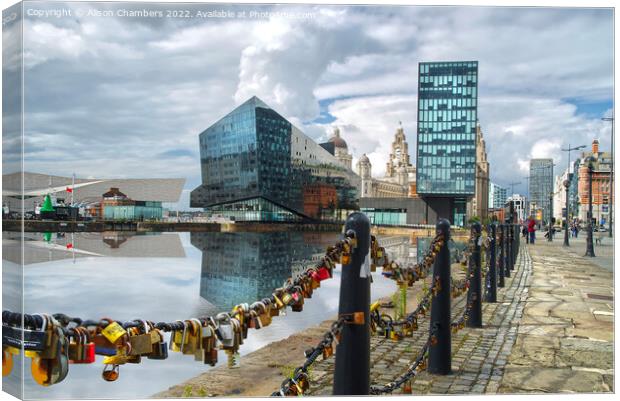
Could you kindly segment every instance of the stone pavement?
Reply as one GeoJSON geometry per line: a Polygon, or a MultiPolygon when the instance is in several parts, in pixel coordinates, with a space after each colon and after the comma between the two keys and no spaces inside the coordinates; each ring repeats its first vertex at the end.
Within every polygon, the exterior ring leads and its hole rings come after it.
{"type": "MultiPolygon", "coordinates": [[[[613,299],[613,279],[610,273],[593,264],[590,260],[576,257],[560,247],[541,242],[533,246],[522,245],[516,266],[504,288],[498,289],[498,302],[494,304],[483,303],[483,329],[466,328],[453,335],[452,374],[443,376],[422,372],[417,375],[412,385],[413,394],[471,394],[569,392],[613,392],[613,299]]],[[[376,337],[371,339],[371,384],[385,384],[403,373],[422,347],[428,332],[428,320],[420,322],[421,331],[398,342],[376,337]]],[[[311,395],[331,395],[334,362],[333,358],[316,364],[312,371],[311,395]]],[[[464,300],[464,295],[453,304],[453,321],[463,312],[464,300]]]]}
{"type": "Polygon", "coordinates": [[[594,263],[596,258],[583,257],[581,252],[575,252],[577,247],[563,248],[558,240],[551,243],[542,241],[527,247],[533,261],[533,273],[528,290],[528,296],[524,303],[523,316],[518,328],[517,340],[504,371],[504,377],[498,390],[503,393],[540,392],[613,392],[613,295],[613,274],[594,263]]]}

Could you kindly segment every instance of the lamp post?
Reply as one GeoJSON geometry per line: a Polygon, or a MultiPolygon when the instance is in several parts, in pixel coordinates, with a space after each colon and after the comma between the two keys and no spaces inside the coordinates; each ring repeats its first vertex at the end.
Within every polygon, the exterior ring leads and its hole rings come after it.
{"type": "Polygon", "coordinates": [[[569,245],[570,247],[569,240],[569,230],[568,226],[569,206],[569,193],[570,181],[567,179],[563,181],[563,184],[565,188],[566,198],[566,214],[565,218],[564,237],[564,241],[563,245],[568,247],[569,245]]]}
{"type": "Polygon", "coordinates": [[[612,199],[613,193],[613,186],[614,164],[614,117],[606,117],[601,119],[604,121],[610,121],[612,126],[611,139],[611,167],[610,171],[609,204],[608,209],[609,213],[608,217],[609,223],[609,237],[612,237],[612,227],[613,229],[612,221],[612,217],[613,203],[612,199]]]}
{"type": "Polygon", "coordinates": [[[550,205],[549,209],[548,230],[548,237],[547,241],[552,243],[553,229],[553,196],[553,192],[550,192],[550,198],[549,196],[550,201],[549,205],[550,205]]]}
{"type": "Polygon", "coordinates": [[[585,256],[595,257],[593,239],[593,231],[592,220],[593,216],[592,193],[592,179],[594,167],[592,157],[588,157],[587,162],[588,160],[588,200],[589,204],[588,213],[587,220],[588,218],[587,230],[588,228],[587,239],[587,246],[585,256]]]}

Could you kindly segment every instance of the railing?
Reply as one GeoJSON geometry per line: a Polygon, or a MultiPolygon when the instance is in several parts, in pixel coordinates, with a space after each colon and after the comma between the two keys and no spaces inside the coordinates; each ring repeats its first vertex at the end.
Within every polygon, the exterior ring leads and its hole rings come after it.
{"type": "Polygon", "coordinates": [[[364,213],[354,212],[346,220],[344,238],[328,248],[322,260],[296,277],[290,278],[269,297],[250,304],[239,304],[230,311],[211,316],[159,323],[138,319],[127,322],[118,322],[110,318],[86,320],[61,314],[21,314],[3,310],[3,377],[11,373],[14,356],[23,351],[26,357],[32,358],[32,376],[37,383],[46,386],[61,382],[68,375],[69,363],[94,363],[97,355],[104,356],[102,378],[108,382],[118,379],[120,366],[127,363],[140,363],[142,357],[161,360],[167,358],[169,350],[193,356],[197,360],[212,366],[217,363],[219,350],[227,354],[229,368],[235,364],[239,349],[251,328],[257,330],[269,325],[272,319],[288,307],[297,312],[302,312],[305,298],[310,298],[322,281],[331,278],[337,261],[342,265],[339,311],[338,318],[315,346],[305,351],[306,360],[270,395],[275,396],[304,395],[310,387],[309,368],[321,357],[325,359],[337,354],[334,376],[334,395],[386,394],[405,386],[405,392],[410,392],[412,380],[419,371],[426,370],[433,374],[448,374],[451,370],[451,335],[465,327],[478,328],[483,326],[481,302],[497,302],[497,288],[502,288],[514,267],[519,247],[519,237],[513,224],[490,225],[484,236],[479,223],[472,226],[469,242],[466,277],[459,280],[452,278],[450,255],[450,223],[441,219],[436,226],[436,234],[421,262],[406,267],[389,258],[385,250],[370,233],[370,223],[364,213]],[[430,312],[428,337],[406,371],[393,381],[383,384],[370,384],[370,333],[397,341],[419,329],[419,321],[430,312]],[[381,265],[383,275],[396,281],[403,288],[431,276],[431,286],[425,290],[413,311],[397,319],[383,312],[378,301],[370,305],[371,272],[381,265]],[[451,301],[466,292],[467,296],[462,315],[451,322],[451,301]],[[481,267],[482,247],[486,252],[485,271],[481,267]],[[171,332],[169,344],[165,343],[164,332],[171,332]]]}

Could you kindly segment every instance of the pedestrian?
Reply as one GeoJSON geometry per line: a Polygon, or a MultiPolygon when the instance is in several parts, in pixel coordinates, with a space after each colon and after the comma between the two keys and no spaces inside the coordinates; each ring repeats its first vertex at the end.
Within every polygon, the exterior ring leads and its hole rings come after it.
{"type": "Polygon", "coordinates": [[[522,237],[526,239],[526,243],[529,243],[528,231],[526,225],[523,225],[522,228],[522,237]]]}
{"type": "Polygon", "coordinates": [[[534,244],[535,242],[535,235],[536,227],[535,229],[536,223],[536,221],[531,217],[530,216],[528,223],[528,227],[529,239],[529,243],[534,244]]]}
{"type": "Polygon", "coordinates": [[[578,223],[575,227],[575,238],[578,238],[578,233],[579,235],[580,227],[578,223]]]}

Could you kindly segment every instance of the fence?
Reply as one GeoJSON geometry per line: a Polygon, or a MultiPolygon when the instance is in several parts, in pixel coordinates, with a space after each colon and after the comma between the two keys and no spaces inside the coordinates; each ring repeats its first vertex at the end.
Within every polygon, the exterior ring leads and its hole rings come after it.
{"type": "Polygon", "coordinates": [[[67,377],[70,363],[94,363],[97,355],[104,356],[102,378],[107,381],[117,380],[123,363],[140,363],[142,357],[159,360],[166,359],[169,351],[191,355],[196,360],[213,366],[217,363],[219,351],[227,353],[229,367],[234,365],[240,347],[251,329],[258,330],[270,324],[272,319],[289,307],[295,312],[302,312],[305,299],[309,299],[322,281],[331,278],[337,261],[342,267],[339,312],[338,317],[316,346],[305,351],[305,362],[270,395],[275,396],[303,395],[310,387],[309,368],[320,357],[324,359],[336,354],[333,391],[335,395],[358,395],[390,393],[403,386],[410,388],[410,383],[417,372],[425,369],[434,374],[448,374],[451,370],[451,335],[465,326],[475,328],[482,327],[481,301],[497,302],[497,288],[502,288],[514,267],[519,247],[519,237],[513,224],[490,225],[484,237],[480,224],[473,224],[469,241],[466,279],[454,280],[451,275],[450,252],[447,245],[450,240],[450,223],[441,219],[436,226],[436,233],[425,255],[418,263],[405,267],[390,259],[385,250],[370,233],[370,223],[364,213],[354,212],[346,221],[343,239],[328,248],[321,261],[294,278],[290,278],[269,297],[250,304],[239,304],[230,311],[207,317],[156,323],[139,319],[127,322],[118,322],[110,318],[87,320],[62,314],[21,314],[4,310],[2,314],[3,340],[3,376],[10,375],[13,365],[13,357],[23,352],[25,357],[31,358],[31,371],[35,382],[46,387],[61,382],[67,377]],[[430,311],[430,322],[428,338],[406,371],[391,383],[370,384],[370,333],[397,340],[418,330],[418,321],[430,311]],[[430,275],[431,283],[412,312],[398,319],[382,312],[379,302],[370,303],[371,272],[381,265],[383,275],[394,280],[401,286],[410,286],[430,275]],[[458,319],[451,321],[451,300],[467,292],[466,309],[458,319]],[[483,273],[481,266],[483,246],[486,251],[486,265],[483,273]],[[165,341],[164,332],[171,332],[169,344],[165,341]]]}

